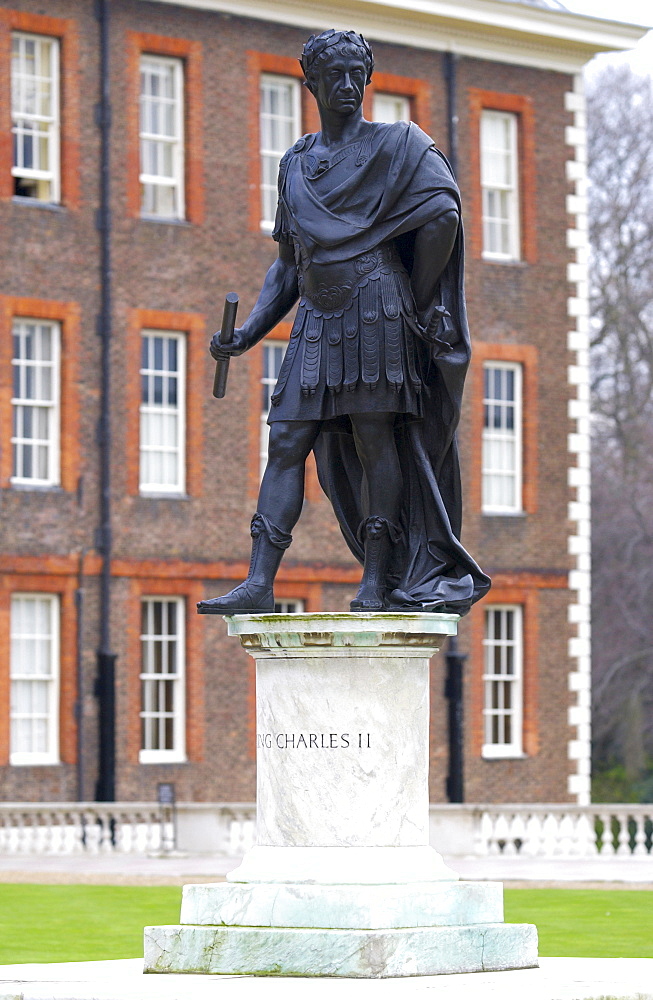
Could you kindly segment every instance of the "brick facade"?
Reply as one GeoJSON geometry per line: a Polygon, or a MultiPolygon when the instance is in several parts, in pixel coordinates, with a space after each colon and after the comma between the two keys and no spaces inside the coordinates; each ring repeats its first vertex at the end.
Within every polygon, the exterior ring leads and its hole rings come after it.
{"type": "MultiPolygon", "coordinates": [[[[213,363],[206,350],[208,337],[220,324],[224,293],[239,291],[241,317],[250,309],[277,248],[259,227],[258,80],[261,71],[298,75],[297,57],[308,32],[299,28],[166,3],[113,0],[111,7],[111,188],[113,285],[112,400],[112,478],[113,540],[111,633],[116,665],[118,799],[151,799],[160,780],[175,781],[180,800],[253,800],[255,793],[253,662],[226,634],[222,620],[195,616],[194,602],[229,588],[246,573],[258,476],[261,348],[231,363],[227,399],[212,400],[213,363]],[[178,331],[186,336],[186,494],[178,497],[139,495],[138,482],[140,330],[144,328],[178,331]],[[146,220],[139,215],[138,59],[141,52],[174,56],[184,62],[186,220],[174,222],[146,220]],[[140,598],[153,595],[183,597],[186,609],[186,763],[140,764],[140,598]]],[[[460,648],[467,654],[465,780],[468,801],[568,801],[569,675],[568,502],[568,367],[567,195],[565,130],[574,120],[564,101],[573,84],[565,73],[463,57],[458,60],[459,172],[468,237],[467,296],[476,351],[460,431],[465,502],[465,544],[496,582],[489,601],[524,607],[523,758],[485,761],[481,756],[483,607],[477,606],[461,626],[460,648]],[[482,515],[480,501],[483,359],[517,361],[524,370],[524,514],[509,517],[482,515]],[[479,113],[483,106],[514,111],[521,118],[522,260],[513,264],[489,262],[480,253],[479,113]]],[[[11,29],[62,37],[62,206],[52,207],[12,200],[9,177],[7,59],[0,84],[0,222],[4,234],[0,280],[0,489],[4,511],[0,533],[0,772],[6,799],[92,799],[97,767],[97,703],[93,693],[98,627],[99,558],[95,550],[99,481],[96,429],[99,412],[99,241],[95,223],[99,186],[99,135],[93,114],[99,91],[98,32],[92,0],[7,0],[0,9],[0,44],[5,52],[11,29]],[[60,593],[62,628],[61,764],[48,767],[11,767],[8,762],[8,596],[21,591],[60,593]],[[50,317],[62,322],[61,486],[50,488],[11,487],[10,324],[13,316],[50,317]],[[75,701],[79,702],[84,744],[83,788],[75,767],[75,701]],[[76,692],[78,617],[80,613],[82,691],[76,692]]],[[[278,577],[277,599],[302,599],[308,611],[346,608],[360,577],[310,465],[305,508],[278,577]]],[[[410,97],[413,116],[447,153],[446,96],[443,53],[374,41],[377,89],[410,97]]],[[[431,799],[444,801],[447,753],[444,657],[434,660],[432,691],[431,799]]],[[[303,132],[318,127],[313,100],[302,92],[303,132]]],[[[287,339],[289,326],[282,323],[274,338],[287,339]]]]}

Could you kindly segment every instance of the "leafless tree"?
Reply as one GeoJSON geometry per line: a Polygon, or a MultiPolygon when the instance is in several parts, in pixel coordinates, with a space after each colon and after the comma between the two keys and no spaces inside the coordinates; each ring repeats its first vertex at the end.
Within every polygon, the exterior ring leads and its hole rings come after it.
{"type": "Polygon", "coordinates": [[[607,68],[590,82],[588,97],[588,129],[592,389],[593,407],[593,703],[595,765],[618,759],[633,775],[643,767],[646,754],[653,756],[653,78],[636,76],[627,66],[607,68]]]}

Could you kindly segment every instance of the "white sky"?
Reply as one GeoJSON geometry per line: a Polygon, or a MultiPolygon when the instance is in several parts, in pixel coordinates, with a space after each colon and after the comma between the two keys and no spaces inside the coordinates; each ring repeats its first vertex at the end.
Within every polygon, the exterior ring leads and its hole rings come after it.
{"type": "MultiPolygon", "coordinates": [[[[645,25],[653,28],[653,0],[560,0],[567,9],[580,14],[645,25]]],[[[590,66],[598,68],[608,62],[628,62],[634,71],[640,74],[653,74],[653,31],[649,31],[632,52],[615,55],[603,55],[596,58],[590,66]]]]}
{"type": "Polygon", "coordinates": [[[641,24],[653,27],[653,0],[561,0],[565,7],[571,11],[592,16],[615,20],[641,24]]]}

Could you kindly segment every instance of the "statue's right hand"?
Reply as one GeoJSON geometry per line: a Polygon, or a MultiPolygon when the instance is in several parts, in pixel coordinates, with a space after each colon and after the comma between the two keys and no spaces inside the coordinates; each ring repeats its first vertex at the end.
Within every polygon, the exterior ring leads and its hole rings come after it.
{"type": "Polygon", "coordinates": [[[217,361],[224,360],[241,355],[247,350],[249,346],[244,335],[243,327],[234,329],[233,339],[230,344],[220,344],[220,335],[221,331],[216,332],[212,338],[209,349],[212,357],[217,361]]]}

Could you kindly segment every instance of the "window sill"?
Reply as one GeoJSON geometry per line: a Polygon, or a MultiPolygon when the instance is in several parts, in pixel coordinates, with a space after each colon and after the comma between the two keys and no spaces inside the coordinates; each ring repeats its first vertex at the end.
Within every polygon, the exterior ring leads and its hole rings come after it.
{"type": "Polygon", "coordinates": [[[139,763],[144,765],[175,764],[184,764],[188,762],[188,758],[185,754],[175,751],[145,751],[141,750],[139,753],[139,763]]]}
{"type": "Polygon", "coordinates": [[[512,760],[523,760],[527,758],[527,754],[520,750],[513,749],[509,747],[489,746],[482,749],[481,755],[482,759],[489,761],[512,760]]]}
{"type": "Polygon", "coordinates": [[[10,481],[9,489],[23,492],[27,491],[31,491],[43,493],[50,493],[63,494],[66,492],[60,484],[48,484],[36,483],[32,484],[28,482],[16,482],[10,481]]]}
{"type": "Polygon", "coordinates": [[[48,755],[28,754],[11,754],[9,761],[10,766],[25,767],[61,766],[60,759],[48,755]]]}
{"type": "Polygon", "coordinates": [[[514,510],[516,511],[483,509],[481,513],[483,517],[496,517],[519,518],[525,518],[527,513],[525,510],[514,510]]]}
{"type": "Polygon", "coordinates": [[[188,501],[192,499],[189,494],[180,492],[169,492],[171,493],[144,490],[139,492],[139,498],[150,500],[175,500],[188,501]]]}
{"type": "Polygon", "coordinates": [[[514,266],[524,268],[528,266],[528,262],[520,258],[508,258],[496,257],[482,253],[481,256],[483,263],[504,266],[514,266]]]}
{"type": "Polygon", "coordinates": [[[66,212],[65,206],[59,203],[41,201],[40,199],[14,195],[11,200],[16,204],[35,207],[62,214],[66,212]]]}
{"type": "Polygon", "coordinates": [[[145,215],[139,215],[138,217],[141,222],[172,225],[184,228],[191,228],[192,224],[189,220],[185,219],[170,217],[164,217],[145,215]]]}

